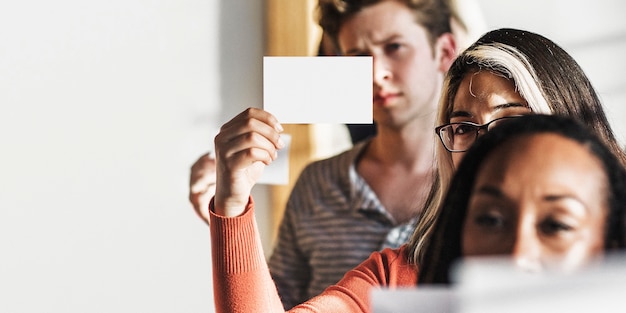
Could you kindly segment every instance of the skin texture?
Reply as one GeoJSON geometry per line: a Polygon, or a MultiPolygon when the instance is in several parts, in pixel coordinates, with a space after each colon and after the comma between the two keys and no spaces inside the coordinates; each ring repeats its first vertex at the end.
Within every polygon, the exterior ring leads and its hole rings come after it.
{"type": "MultiPolygon", "coordinates": [[[[461,83],[459,89],[454,97],[453,110],[451,115],[450,122],[473,122],[481,125],[489,122],[495,119],[503,117],[530,113],[527,102],[520,94],[515,91],[515,86],[513,82],[503,77],[488,71],[479,71],[481,72],[468,73],[461,83]]],[[[452,159],[455,167],[457,167],[464,154],[461,152],[452,153],[452,159]]]]}
{"type": "Polygon", "coordinates": [[[548,268],[570,270],[581,266],[603,253],[605,220],[608,211],[607,196],[607,179],[599,160],[578,143],[555,134],[539,134],[530,136],[523,136],[506,143],[492,152],[483,163],[478,173],[471,195],[463,229],[462,249],[464,256],[511,255],[516,265],[524,270],[539,271],[548,268]]]}

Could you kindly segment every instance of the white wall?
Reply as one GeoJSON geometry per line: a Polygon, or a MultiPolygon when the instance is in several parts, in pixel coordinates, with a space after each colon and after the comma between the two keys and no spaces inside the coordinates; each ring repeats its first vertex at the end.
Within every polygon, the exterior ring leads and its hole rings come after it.
{"type": "Polygon", "coordinates": [[[262,41],[262,1],[228,0],[120,0],[98,1],[60,0],[1,1],[0,11],[0,312],[209,312],[213,311],[208,228],[196,218],[187,200],[188,173],[191,163],[211,146],[213,132],[231,113],[260,100],[262,41]]]}

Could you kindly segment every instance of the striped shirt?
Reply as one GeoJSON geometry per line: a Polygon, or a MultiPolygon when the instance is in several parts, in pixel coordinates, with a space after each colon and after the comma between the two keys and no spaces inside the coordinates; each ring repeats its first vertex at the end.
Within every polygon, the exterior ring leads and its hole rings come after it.
{"type": "Polygon", "coordinates": [[[270,258],[269,265],[271,273],[286,310],[322,292],[325,288],[338,282],[344,274],[368,258],[372,252],[388,247],[397,248],[408,240],[413,232],[417,217],[407,224],[397,224],[362,177],[356,171],[356,160],[363,151],[368,142],[363,142],[356,145],[351,149],[336,156],[309,164],[300,175],[291,193],[279,230],[277,244],[270,258]]]}

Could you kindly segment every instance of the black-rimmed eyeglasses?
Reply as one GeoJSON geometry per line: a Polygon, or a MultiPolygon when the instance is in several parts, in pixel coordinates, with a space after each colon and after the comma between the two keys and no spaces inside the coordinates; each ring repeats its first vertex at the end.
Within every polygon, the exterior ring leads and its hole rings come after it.
{"type": "Polygon", "coordinates": [[[482,125],[471,122],[463,122],[451,123],[439,126],[434,129],[446,149],[451,152],[466,152],[476,140],[481,132],[486,133],[499,124],[508,120],[518,117],[522,115],[516,115],[514,116],[509,116],[495,119],[487,123],[482,125]]]}

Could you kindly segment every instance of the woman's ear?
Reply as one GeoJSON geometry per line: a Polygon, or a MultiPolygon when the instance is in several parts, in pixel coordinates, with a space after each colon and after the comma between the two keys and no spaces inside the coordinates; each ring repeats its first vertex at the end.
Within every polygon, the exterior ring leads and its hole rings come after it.
{"type": "Polygon", "coordinates": [[[445,33],[437,38],[435,45],[435,54],[436,60],[439,64],[439,70],[445,74],[448,70],[457,56],[457,44],[454,35],[451,33],[445,33]]]}

